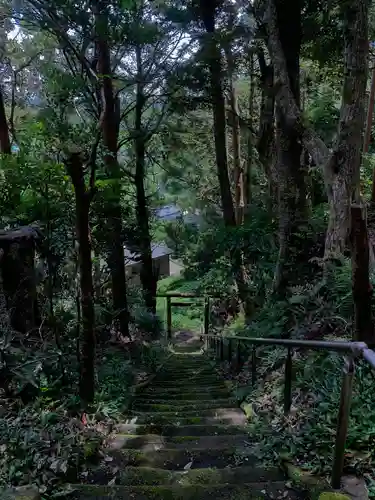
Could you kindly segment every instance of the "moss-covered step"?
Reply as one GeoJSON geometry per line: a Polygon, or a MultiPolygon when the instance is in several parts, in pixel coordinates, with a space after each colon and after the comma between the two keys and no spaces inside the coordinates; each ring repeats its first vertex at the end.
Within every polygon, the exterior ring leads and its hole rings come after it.
{"type": "Polygon", "coordinates": [[[139,411],[161,412],[178,411],[183,412],[190,411],[197,411],[216,408],[233,408],[237,404],[237,400],[233,398],[232,399],[205,400],[172,401],[158,401],[156,402],[144,400],[135,400],[132,405],[132,409],[139,411]]]}
{"type": "Polygon", "coordinates": [[[197,361],[192,363],[193,362],[188,362],[184,360],[180,360],[176,362],[174,357],[171,357],[167,363],[163,365],[163,370],[167,371],[186,372],[195,370],[210,371],[215,371],[216,367],[215,365],[211,363],[205,358],[201,358],[197,361]]]}
{"type": "Polygon", "coordinates": [[[193,372],[181,373],[174,373],[163,372],[159,374],[155,377],[155,381],[163,381],[180,382],[182,381],[186,383],[192,379],[198,381],[202,381],[206,383],[210,381],[223,381],[223,378],[219,375],[215,373],[209,372],[198,373],[198,370],[193,372]]]}
{"type": "Polygon", "coordinates": [[[222,385],[221,387],[217,388],[216,386],[210,387],[198,387],[200,386],[191,387],[187,390],[183,387],[161,387],[149,386],[137,392],[136,396],[140,397],[152,395],[156,398],[185,399],[190,399],[199,398],[204,395],[205,399],[209,397],[214,397],[223,398],[230,394],[228,388],[222,385]]]}
{"type": "Polygon", "coordinates": [[[166,369],[184,369],[209,368],[215,368],[215,364],[209,361],[206,357],[202,356],[195,357],[191,356],[179,356],[173,355],[175,356],[171,356],[165,364],[166,369]]]}
{"type": "Polygon", "coordinates": [[[41,500],[38,488],[33,486],[27,485],[26,486],[22,486],[10,489],[3,491],[0,490],[0,499],[3,500],[41,500]]]}
{"type": "Polygon", "coordinates": [[[182,388],[180,389],[188,392],[192,389],[199,387],[201,388],[206,387],[217,389],[225,389],[226,386],[223,380],[218,377],[209,379],[202,379],[194,377],[188,377],[184,379],[171,379],[173,378],[165,379],[155,378],[152,383],[151,387],[164,388],[182,388]]]}
{"type": "Polygon", "coordinates": [[[106,441],[106,448],[113,450],[128,448],[126,449],[152,450],[164,448],[173,449],[186,449],[190,447],[201,448],[221,448],[237,446],[243,446],[249,443],[247,434],[242,434],[194,436],[185,436],[171,437],[155,434],[133,435],[127,433],[123,434],[112,434],[106,441]]]}
{"type": "Polygon", "coordinates": [[[236,426],[234,425],[208,425],[202,424],[194,425],[196,424],[188,425],[175,425],[168,423],[145,424],[145,425],[134,423],[123,423],[116,426],[116,431],[120,433],[136,435],[153,434],[160,434],[164,436],[175,436],[175,437],[215,435],[227,435],[240,434],[245,430],[243,425],[236,426]]]}
{"type": "Polygon", "coordinates": [[[137,399],[136,400],[137,404],[139,403],[154,404],[166,404],[170,406],[176,406],[197,404],[201,404],[205,403],[210,404],[225,404],[229,401],[232,402],[232,405],[236,405],[238,400],[232,396],[233,397],[209,397],[206,393],[204,398],[198,397],[194,397],[181,399],[178,397],[166,397],[156,396],[151,394],[147,395],[140,394],[136,395],[137,399]]]}
{"type": "MultiPolygon", "coordinates": [[[[281,471],[276,468],[259,468],[246,466],[220,469],[215,468],[197,469],[193,469],[181,471],[176,471],[147,467],[130,467],[125,468],[118,472],[115,485],[130,486],[142,486],[193,485],[235,484],[241,484],[257,482],[282,481],[285,479],[281,471]]],[[[108,464],[89,471],[88,478],[89,482],[94,482],[102,481],[98,484],[106,484],[113,479],[113,468],[108,464]]]]}
{"type": "Polygon", "coordinates": [[[140,423],[142,424],[156,422],[166,422],[174,423],[179,420],[180,425],[187,424],[210,424],[221,423],[237,425],[246,424],[247,420],[245,415],[241,409],[237,408],[217,408],[215,409],[200,410],[199,412],[193,410],[188,412],[187,411],[153,412],[155,413],[146,412],[132,411],[128,412],[129,418],[137,418],[137,420],[132,423],[140,423]]]}
{"type": "MultiPolygon", "coordinates": [[[[67,500],[179,500],[210,500],[214,499],[227,500],[257,500],[282,497],[282,493],[286,491],[284,483],[279,482],[275,483],[256,483],[240,485],[225,484],[211,485],[182,485],[160,486],[109,486],[73,485],[71,489],[76,489],[67,498],[67,500]]],[[[293,499],[298,498],[298,494],[291,489],[284,498],[293,499]]]]}
{"type": "Polygon", "coordinates": [[[107,450],[108,454],[112,457],[112,465],[121,469],[128,466],[138,466],[160,468],[170,470],[182,470],[192,461],[191,468],[206,468],[211,467],[224,468],[238,465],[239,462],[248,465],[255,465],[257,459],[251,453],[251,449],[244,446],[237,446],[221,448],[196,448],[188,446],[184,449],[163,448],[143,451],[125,448],[120,450],[107,450]]]}

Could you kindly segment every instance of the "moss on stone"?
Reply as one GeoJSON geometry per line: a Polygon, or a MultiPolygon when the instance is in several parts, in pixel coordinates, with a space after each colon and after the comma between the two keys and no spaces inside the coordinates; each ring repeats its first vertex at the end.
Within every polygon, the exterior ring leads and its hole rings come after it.
{"type": "Polygon", "coordinates": [[[2,492],[0,490],[0,496],[1,500],[40,500],[41,497],[37,488],[32,486],[27,485],[7,490],[2,492]]]}
{"type": "Polygon", "coordinates": [[[173,472],[167,470],[148,467],[136,468],[138,467],[126,467],[120,474],[120,483],[125,486],[130,485],[141,485],[167,485],[172,483],[173,479],[173,472]]]}
{"type": "Polygon", "coordinates": [[[335,492],[324,492],[322,493],[321,493],[318,500],[351,500],[349,496],[341,493],[335,492]]]}
{"type": "Polygon", "coordinates": [[[240,407],[242,407],[241,408],[245,414],[248,420],[252,419],[254,415],[253,408],[251,404],[249,403],[242,403],[240,407]]]}
{"type": "Polygon", "coordinates": [[[123,500],[131,498],[134,500],[143,500],[146,498],[152,500],[195,500],[198,498],[202,500],[210,500],[213,498],[224,500],[258,500],[267,498],[266,494],[261,492],[255,487],[253,492],[247,484],[242,486],[234,485],[225,485],[207,486],[201,485],[157,486],[115,487],[103,486],[79,485],[71,498],[82,500],[90,499],[105,500],[123,500]]]}

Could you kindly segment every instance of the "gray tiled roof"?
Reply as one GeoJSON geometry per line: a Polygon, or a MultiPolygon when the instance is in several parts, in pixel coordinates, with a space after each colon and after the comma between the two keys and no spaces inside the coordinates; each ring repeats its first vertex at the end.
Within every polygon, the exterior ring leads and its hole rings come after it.
{"type": "MultiPolygon", "coordinates": [[[[161,257],[165,255],[169,255],[173,252],[167,246],[161,243],[153,243],[152,246],[152,258],[155,259],[161,257]]],[[[126,263],[126,265],[130,265],[135,263],[139,261],[140,256],[141,255],[130,251],[128,248],[124,247],[124,251],[126,263]]]]}

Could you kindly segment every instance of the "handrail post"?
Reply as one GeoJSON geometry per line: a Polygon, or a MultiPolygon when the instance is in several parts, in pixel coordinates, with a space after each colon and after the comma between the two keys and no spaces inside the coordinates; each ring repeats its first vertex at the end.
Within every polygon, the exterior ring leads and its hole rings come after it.
{"type": "Polygon", "coordinates": [[[354,363],[353,358],[345,358],[343,370],[343,375],[341,389],[339,410],[334,455],[334,461],[332,471],[332,477],[331,484],[334,489],[339,489],[341,485],[341,479],[344,465],[345,451],[345,445],[347,436],[349,420],[354,372],[354,363]]]}
{"type": "Polygon", "coordinates": [[[223,361],[224,359],[224,340],[222,336],[220,336],[220,361],[223,361]]]}
{"type": "Polygon", "coordinates": [[[167,338],[169,341],[172,337],[172,310],[171,297],[167,296],[166,298],[167,304],[167,338]]]}
{"type": "Polygon", "coordinates": [[[252,351],[251,365],[252,379],[252,385],[254,386],[256,382],[256,348],[257,347],[253,346],[252,351]]]}
{"type": "Polygon", "coordinates": [[[228,358],[228,362],[231,363],[232,357],[232,340],[230,339],[228,339],[228,350],[227,354],[228,358]]]}
{"type": "Polygon", "coordinates": [[[292,358],[293,350],[289,346],[285,366],[285,373],[284,396],[284,414],[287,415],[290,411],[292,400],[292,358]]]}

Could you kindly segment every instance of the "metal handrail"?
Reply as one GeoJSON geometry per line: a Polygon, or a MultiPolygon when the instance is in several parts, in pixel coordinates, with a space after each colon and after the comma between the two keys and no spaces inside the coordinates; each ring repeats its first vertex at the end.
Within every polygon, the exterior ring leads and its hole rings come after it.
{"type": "Polygon", "coordinates": [[[256,381],[256,346],[280,346],[287,349],[287,355],[285,363],[284,402],[284,414],[288,414],[290,410],[292,401],[292,375],[293,349],[321,349],[334,351],[344,355],[343,377],[342,382],[333,463],[332,469],[331,484],[334,489],[339,489],[341,485],[341,478],[343,473],[345,453],[345,446],[349,424],[349,418],[355,365],[354,358],[363,358],[375,370],[375,352],[363,342],[299,340],[289,339],[256,338],[237,336],[225,336],[218,334],[207,334],[202,336],[206,339],[206,346],[217,347],[216,354],[223,361],[225,357],[224,352],[224,341],[228,342],[228,360],[232,362],[233,352],[232,343],[236,342],[236,353],[235,358],[238,369],[241,363],[241,343],[246,343],[252,345],[251,363],[252,381],[253,386],[256,381]]]}
{"type": "Polygon", "coordinates": [[[224,336],[217,334],[208,334],[204,336],[208,338],[228,340],[257,345],[272,345],[283,346],[287,348],[323,349],[352,354],[357,357],[362,356],[375,370],[375,351],[369,348],[366,343],[354,341],[320,341],[306,340],[288,339],[266,338],[235,336],[224,336]]]}
{"type": "MultiPolygon", "coordinates": [[[[287,348],[287,355],[285,363],[284,408],[285,415],[289,413],[292,401],[292,375],[293,349],[318,349],[331,350],[345,355],[336,436],[331,482],[333,489],[340,489],[344,464],[345,446],[349,423],[350,408],[355,365],[354,360],[361,357],[375,370],[375,353],[365,342],[323,341],[247,337],[237,336],[224,336],[217,334],[209,334],[210,296],[191,293],[174,292],[157,295],[165,298],[167,303],[167,339],[172,337],[172,298],[204,298],[204,332],[203,336],[206,340],[206,345],[213,344],[217,347],[216,354],[224,361],[224,339],[228,342],[227,356],[231,363],[233,355],[232,343],[236,342],[236,363],[238,367],[241,363],[241,354],[240,347],[242,342],[252,345],[251,366],[251,377],[253,386],[256,381],[256,349],[258,345],[279,346],[287,348]]],[[[180,302],[174,305],[182,305],[180,302]]]]}

